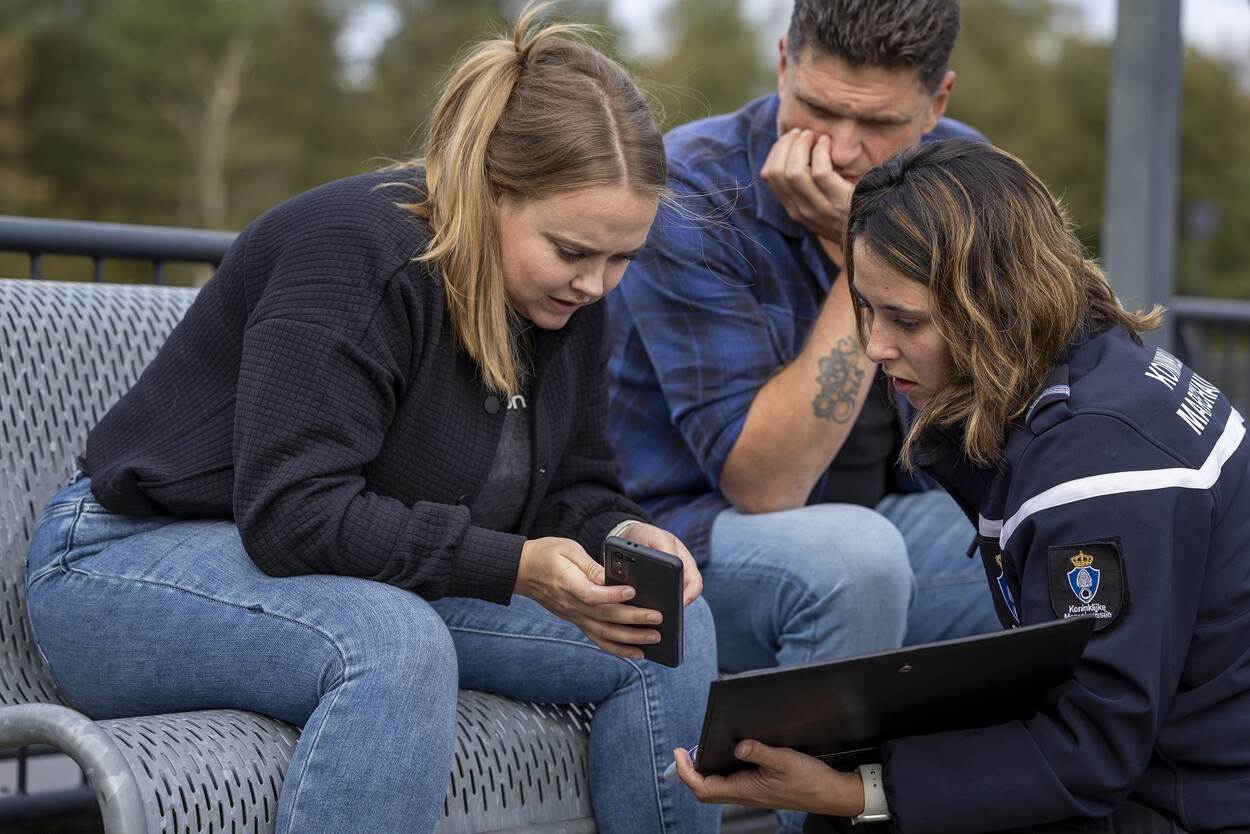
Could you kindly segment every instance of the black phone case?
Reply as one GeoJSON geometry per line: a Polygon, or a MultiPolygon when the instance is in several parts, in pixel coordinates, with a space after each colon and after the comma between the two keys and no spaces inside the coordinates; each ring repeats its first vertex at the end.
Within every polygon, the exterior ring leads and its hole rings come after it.
{"type": "Polygon", "coordinates": [[[639,646],[647,659],[671,667],[678,667],[682,660],[683,564],[676,556],[625,540],[619,537],[608,537],[604,546],[604,564],[607,585],[628,584],[635,588],[636,596],[626,604],[659,611],[664,619],[657,629],[661,635],[660,643],[639,646]],[[613,554],[620,554],[626,561],[628,576],[624,581],[613,575],[613,554]]]}

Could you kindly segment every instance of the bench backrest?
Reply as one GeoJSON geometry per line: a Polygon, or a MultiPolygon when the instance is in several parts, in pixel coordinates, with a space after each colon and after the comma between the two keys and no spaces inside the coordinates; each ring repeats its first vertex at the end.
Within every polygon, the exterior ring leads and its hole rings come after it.
{"type": "Polygon", "coordinates": [[[65,482],[91,428],[138,377],[195,297],[195,290],[140,286],[50,282],[30,280],[0,280],[0,705],[35,702],[61,703],[31,640],[24,607],[25,558],[32,530],[45,501],[65,482]]]}

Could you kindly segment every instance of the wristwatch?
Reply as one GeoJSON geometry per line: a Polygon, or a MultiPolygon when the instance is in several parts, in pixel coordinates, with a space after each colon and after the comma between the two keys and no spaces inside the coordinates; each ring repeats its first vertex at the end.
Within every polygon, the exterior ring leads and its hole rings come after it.
{"type": "Polygon", "coordinates": [[[606,537],[621,536],[628,528],[634,525],[642,523],[640,520],[634,519],[627,519],[620,522],[611,529],[606,537]]]}
{"type": "Polygon", "coordinates": [[[862,823],[886,822],[891,819],[886,799],[882,776],[882,766],[878,763],[859,765],[858,770],[863,784],[864,794],[864,811],[851,819],[852,826],[862,823]]]}

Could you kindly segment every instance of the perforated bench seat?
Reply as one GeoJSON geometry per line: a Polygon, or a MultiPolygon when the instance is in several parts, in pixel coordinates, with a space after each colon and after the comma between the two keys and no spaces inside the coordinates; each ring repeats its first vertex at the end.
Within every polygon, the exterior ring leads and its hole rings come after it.
{"type": "MultiPolygon", "coordinates": [[[[65,751],[78,762],[98,796],[107,834],[273,832],[279,790],[299,729],[257,714],[223,710],[94,722],[68,707],[58,695],[30,637],[24,611],[24,561],[32,529],[43,504],[67,478],[88,431],[135,380],[194,298],[194,291],[156,287],[59,283],[0,279],[0,749],[44,742],[65,751]]],[[[587,777],[586,737],[591,707],[526,704],[478,692],[461,691],[450,784],[437,831],[445,834],[477,832],[594,832],[587,777]]]]}

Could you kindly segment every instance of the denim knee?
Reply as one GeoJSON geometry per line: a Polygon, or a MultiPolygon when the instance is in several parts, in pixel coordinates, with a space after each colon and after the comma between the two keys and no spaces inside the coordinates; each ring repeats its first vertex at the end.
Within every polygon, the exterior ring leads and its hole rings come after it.
{"type": "Polygon", "coordinates": [[[905,541],[895,526],[886,518],[869,508],[852,505],[818,505],[798,509],[790,522],[773,530],[778,563],[786,565],[799,583],[822,589],[840,587],[871,595],[901,596],[905,603],[915,593],[915,578],[908,559],[905,541]]]}
{"type": "Polygon", "coordinates": [[[683,610],[683,665],[689,666],[696,675],[702,675],[709,682],[715,678],[717,673],[716,638],[715,627],[711,611],[706,601],[701,596],[683,610]]]}
{"type": "Polygon", "coordinates": [[[390,689],[392,685],[402,691],[417,693],[429,686],[454,694],[458,678],[456,650],[447,626],[426,600],[408,591],[380,583],[358,580],[350,593],[345,595],[340,622],[331,627],[335,630],[330,635],[338,645],[344,666],[339,676],[344,679],[365,674],[390,689]]]}

